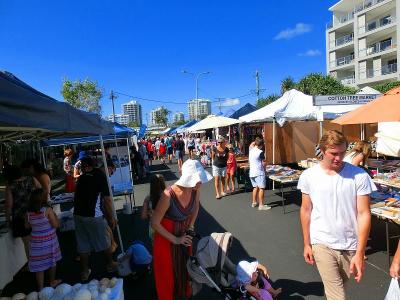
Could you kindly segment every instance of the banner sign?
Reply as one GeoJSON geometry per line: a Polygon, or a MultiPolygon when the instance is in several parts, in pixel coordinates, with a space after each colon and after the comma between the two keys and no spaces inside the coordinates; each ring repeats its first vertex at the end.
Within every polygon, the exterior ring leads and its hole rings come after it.
{"type": "Polygon", "coordinates": [[[375,99],[382,95],[370,94],[358,94],[354,95],[332,95],[314,96],[313,99],[313,105],[316,106],[340,105],[350,105],[365,104],[375,99]]]}

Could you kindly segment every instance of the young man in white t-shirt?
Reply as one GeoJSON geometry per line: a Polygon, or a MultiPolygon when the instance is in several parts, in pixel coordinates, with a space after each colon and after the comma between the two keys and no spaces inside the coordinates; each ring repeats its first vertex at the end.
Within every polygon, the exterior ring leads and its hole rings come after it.
{"type": "Polygon", "coordinates": [[[303,172],[299,179],[298,188],[302,193],[302,203],[300,215],[304,242],[304,256],[306,263],[313,265],[315,261],[323,282],[327,299],[346,299],[344,284],[350,278],[350,274],[354,275],[356,281],[360,282],[364,273],[364,254],[370,228],[371,218],[369,203],[369,194],[377,188],[364,170],[343,161],[346,152],[347,142],[343,134],[334,130],[330,130],[321,139],[319,145],[324,157],[320,163],[303,172]]]}

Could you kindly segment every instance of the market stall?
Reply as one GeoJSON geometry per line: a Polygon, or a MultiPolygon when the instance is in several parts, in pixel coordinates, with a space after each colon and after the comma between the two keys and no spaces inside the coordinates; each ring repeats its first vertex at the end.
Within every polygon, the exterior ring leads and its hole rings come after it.
{"type": "MultiPolygon", "coordinates": [[[[379,186],[379,193],[373,193],[371,196],[372,201],[371,212],[374,216],[385,221],[386,227],[386,242],[388,257],[388,261],[390,266],[390,254],[389,239],[390,241],[389,222],[399,224],[400,211],[398,199],[400,199],[399,193],[400,187],[399,161],[391,161],[386,163],[381,160],[377,160],[372,165],[376,167],[378,172],[374,177],[374,182],[379,186]],[[382,171],[389,167],[392,172],[381,173],[378,168],[382,171]]],[[[331,122],[342,125],[349,124],[363,124],[387,122],[400,122],[400,105],[398,105],[400,98],[400,86],[389,91],[383,95],[359,108],[340,117],[331,122]]],[[[394,149],[395,143],[390,144],[390,139],[387,139],[385,134],[380,136],[384,138],[386,147],[380,147],[379,137],[380,135],[378,132],[377,152],[382,151],[381,149],[390,149],[392,154],[399,153],[400,149],[394,149]]]]}
{"type": "MultiPolygon", "coordinates": [[[[10,142],[27,143],[34,141],[38,141],[44,138],[57,137],[64,137],[68,136],[73,137],[97,134],[109,134],[113,132],[112,127],[97,115],[84,112],[74,108],[68,104],[57,101],[45,95],[34,89],[10,73],[2,71],[0,74],[0,143],[10,142]]],[[[2,289],[9,279],[13,277],[14,275],[26,261],[25,251],[21,251],[21,246],[22,242],[20,238],[15,239],[10,236],[7,228],[2,230],[2,235],[0,240],[2,267],[0,270],[0,289],[2,289]],[[3,260],[13,264],[12,268],[8,268],[6,263],[3,264],[3,260]]]]}

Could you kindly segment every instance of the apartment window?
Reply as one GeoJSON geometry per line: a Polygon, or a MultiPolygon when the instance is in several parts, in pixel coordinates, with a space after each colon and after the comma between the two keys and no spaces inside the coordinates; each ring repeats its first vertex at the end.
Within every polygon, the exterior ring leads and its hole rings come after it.
{"type": "Polygon", "coordinates": [[[384,51],[390,48],[392,44],[392,38],[387,38],[389,39],[382,40],[380,43],[380,51],[384,51]]]}
{"type": "Polygon", "coordinates": [[[389,14],[388,16],[384,16],[386,17],[380,19],[380,26],[384,26],[391,23],[391,17],[389,14]]]}
{"type": "Polygon", "coordinates": [[[367,31],[369,31],[373,30],[377,28],[377,22],[375,21],[371,21],[373,22],[368,23],[367,27],[367,31]]]}

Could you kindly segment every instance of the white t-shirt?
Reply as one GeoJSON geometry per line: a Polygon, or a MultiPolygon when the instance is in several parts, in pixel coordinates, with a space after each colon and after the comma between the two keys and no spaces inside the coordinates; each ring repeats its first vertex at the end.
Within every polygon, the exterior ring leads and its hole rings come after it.
{"type": "Polygon", "coordinates": [[[256,177],[261,175],[265,175],[265,170],[262,163],[263,158],[262,160],[261,154],[264,152],[257,147],[253,147],[249,152],[249,164],[250,168],[249,173],[249,177],[256,177]]]}
{"type": "Polygon", "coordinates": [[[298,188],[301,192],[309,195],[312,202],[312,208],[310,224],[310,232],[311,244],[322,244],[336,250],[356,250],[358,238],[357,217],[357,204],[356,197],[362,195],[367,195],[376,190],[375,186],[368,174],[360,168],[345,162],[343,167],[339,174],[329,175],[321,168],[320,164],[314,166],[304,171],[300,177],[298,184],[298,188]]]}

